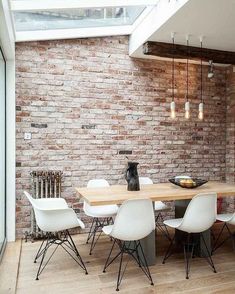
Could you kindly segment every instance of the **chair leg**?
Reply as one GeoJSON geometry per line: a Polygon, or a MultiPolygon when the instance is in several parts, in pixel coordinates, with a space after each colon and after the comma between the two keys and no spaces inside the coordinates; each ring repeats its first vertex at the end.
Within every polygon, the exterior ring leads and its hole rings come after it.
{"type": "Polygon", "coordinates": [[[119,287],[121,283],[121,281],[124,273],[124,271],[122,275],[121,272],[122,268],[123,256],[125,248],[125,243],[124,241],[122,246],[120,255],[121,255],[120,259],[119,268],[117,282],[116,291],[119,291],[119,287]]]}
{"type": "Polygon", "coordinates": [[[211,232],[211,236],[213,240],[214,242],[216,238],[215,239],[215,235],[212,229],[210,230],[211,232]]]}
{"type": "Polygon", "coordinates": [[[45,258],[48,248],[55,242],[50,240],[50,236],[48,235],[45,247],[44,248],[41,261],[37,272],[36,279],[37,280],[39,280],[39,276],[42,272],[46,266],[49,262],[52,257],[57,249],[59,245],[57,244],[56,248],[54,250],[44,265],[43,266],[43,262],[45,258]]]}
{"type": "Polygon", "coordinates": [[[235,239],[234,235],[229,228],[226,222],[226,227],[230,237],[232,239],[233,249],[235,252],[235,239]]]}
{"type": "Polygon", "coordinates": [[[150,281],[152,286],[153,285],[154,285],[150,271],[148,265],[143,249],[140,241],[138,241],[136,249],[136,252],[138,252],[138,247],[140,247],[140,251],[142,256],[143,256],[143,261],[140,257],[138,253],[137,254],[138,257],[140,262],[140,266],[150,281]]]}
{"type": "Polygon", "coordinates": [[[62,234],[57,236],[56,236],[48,234],[47,237],[45,246],[43,248],[41,243],[40,249],[37,254],[36,256],[38,259],[41,255],[42,256],[35,280],[39,280],[39,276],[45,268],[60,245],[69,255],[70,255],[85,272],[87,275],[87,270],[85,265],[80,255],[72,238],[68,230],[65,231],[60,233],[62,234]],[[45,263],[43,264],[46,255],[48,250],[52,245],[56,245],[55,249],[53,251],[45,263]],[[76,258],[71,254],[68,249],[72,250],[75,254],[76,258]]]}
{"type": "Polygon", "coordinates": [[[66,232],[71,242],[74,249],[74,251],[79,260],[80,260],[81,264],[78,264],[85,270],[85,274],[88,274],[86,267],[82,259],[81,255],[80,255],[76,246],[71,235],[68,230],[66,232]]]}
{"type": "Polygon", "coordinates": [[[200,232],[200,235],[203,241],[204,247],[205,245],[206,252],[205,256],[203,257],[205,257],[207,261],[213,269],[214,273],[216,273],[216,271],[213,261],[211,257],[211,255],[207,246],[205,239],[202,232],[201,234],[200,232]]]}
{"type": "Polygon", "coordinates": [[[107,272],[106,271],[106,268],[122,253],[120,252],[109,262],[114,246],[116,242],[116,239],[114,239],[112,246],[107,259],[103,269],[103,273],[107,272]]]}
{"type": "Polygon", "coordinates": [[[138,248],[138,245],[136,241],[134,241],[135,245],[136,255],[137,259],[136,260],[139,266],[140,268],[141,266],[141,261],[138,248]]]}
{"type": "Polygon", "coordinates": [[[174,236],[171,240],[170,244],[167,250],[163,260],[162,263],[165,264],[165,261],[169,258],[172,253],[172,249],[174,244],[175,238],[175,234],[174,236]]]}
{"type": "Polygon", "coordinates": [[[98,219],[100,218],[93,218],[93,220],[92,225],[88,234],[87,240],[86,244],[92,238],[91,244],[90,247],[89,255],[91,255],[96,244],[100,237],[102,233],[102,230],[103,226],[111,224],[113,224],[113,220],[112,217],[107,217],[109,218],[98,219]]]}
{"type": "Polygon", "coordinates": [[[45,248],[43,248],[43,244],[44,244],[46,240],[44,238],[42,242],[43,243],[41,243],[39,248],[34,259],[34,263],[36,263],[37,259],[43,254],[43,250],[45,250],[45,248]]]}
{"type": "Polygon", "coordinates": [[[188,233],[187,239],[187,243],[184,244],[184,253],[185,265],[186,275],[186,279],[189,279],[190,266],[190,262],[192,258],[194,249],[194,243],[190,243],[190,239],[191,235],[189,234],[188,233]]]}
{"type": "Polygon", "coordinates": [[[156,229],[160,229],[158,230],[161,231],[168,240],[171,241],[171,238],[168,230],[166,225],[163,223],[164,221],[163,217],[161,213],[160,211],[155,219],[156,229]],[[159,223],[159,219],[161,219],[162,224],[159,223]]]}
{"type": "Polygon", "coordinates": [[[99,221],[97,219],[95,222],[95,226],[93,231],[92,234],[92,239],[90,248],[89,255],[91,255],[93,250],[94,249],[96,244],[100,237],[102,233],[102,231],[98,232],[99,229],[101,227],[98,225],[99,221]],[[97,234],[97,232],[98,233],[98,237],[97,234]]]}
{"type": "MultiPolygon", "coordinates": [[[[234,238],[232,233],[228,227],[226,223],[224,223],[221,230],[220,231],[218,236],[215,242],[213,247],[212,252],[213,253],[225,243],[228,239],[233,238],[234,238]],[[220,239],[225,228],[226,228],[229,234],[230,235],[223,240],[223,241],[218,244],[218,242],[220,239]]],[[[234,242],[233,243],[234,245],[234,242]]]]}
{"type": "Polygon", "coordinates": [[[92,235],[92,230],[95,222],[95,218],[92,219],[92,224],[91,224],[89,232],[87,238],[86,243],[87,245],[92,235]]]}

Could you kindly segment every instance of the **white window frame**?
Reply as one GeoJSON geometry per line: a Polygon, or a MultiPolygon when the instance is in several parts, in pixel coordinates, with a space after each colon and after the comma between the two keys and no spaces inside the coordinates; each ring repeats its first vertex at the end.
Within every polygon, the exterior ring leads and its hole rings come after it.
{"type": "Polygon", "coordinates": [[[157,4],[158,0],[101,0],[52,0],[44,0],[36,1],[20,0],[16,1],[12,0],[14,1],[10,1],[11,5],[11,11],[31,11],[54,10],[67,9],[90,8],[101,8],[116,7],[139,6],[153,6],[157,4]]]}
{"type": "Polygon", "coordinates": [[[16,141],[15,132],[15,53],[14,32],[8,0],[2,0],[0,3],[0,42],[6,61],[6,148],[6,215],[6,233],[7,241],[15,241],[15,234],[16,236],[15,227],[16,219],[15,215],[16,207],[15,182],[16,181],[15,170],[16,161],[15,160],[15,139],[16,141]]]}

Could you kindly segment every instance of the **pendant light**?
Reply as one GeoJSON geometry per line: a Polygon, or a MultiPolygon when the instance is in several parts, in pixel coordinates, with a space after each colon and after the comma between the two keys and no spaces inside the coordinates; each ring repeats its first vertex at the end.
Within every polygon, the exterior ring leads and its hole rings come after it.
{"type": "Polygon", "coordinates": [[[188,96],[189,80],[189,37],[187,34],[186,38],[187,44],[187,68],[186,85],[186,94],[185,111],[185,118],[188,119],[190,118],[190,104],[188,100],[188,96]]]}
{"type": "Polygon", "coordinates": [[[170,105],[171,117],[173,119],[175,119],[176,115],[175,110],[174,92],[175,81],[174,74],[174,33],[171,34],[172,40],[173,49],[172,66],[172,101],[170,105]]]}
{"type": "Polygon", "coordinates": [[[203,74],[202,65],[202,37],[200,38],[201,50],[201,101],[199,105],[199,111],[198,118],[201,120],[203,120],[204,115],[203,112],[204,103],[203,102],[203,87],[202,89],[203,83],[203,77],[202,72],[203,74]]]}
{"type": "Polygon", "coordinates": [[[209,64],[208,77],[209,79],[213,78],[214,75],[213,62],[212,60],[209,60],[209,64]]]}

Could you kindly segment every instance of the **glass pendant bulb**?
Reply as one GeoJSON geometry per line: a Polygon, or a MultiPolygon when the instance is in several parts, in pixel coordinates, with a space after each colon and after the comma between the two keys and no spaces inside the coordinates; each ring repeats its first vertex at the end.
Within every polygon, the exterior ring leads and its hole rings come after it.
{"type": "Polygon", "coordinates": [[[170,106],[171,114],[171,118],[174,119],[176,118],[175,107],[175,103],[176,102],[172,101],[170,106]]]}
{"type": "Polygon", "coordinates": [[[189,101],[186,101],[185,104],[185,118],[188,119],[190,118],[190,105],[189,101]]]}
{"type": "Polygon", "coordinates": [[[186,73],[187,73],[186,78],[186,94],[185,111],[185,119],[189,119],[190,117],[190,104],[188,100],[189,84],[189,35],[186,36],[187,46],[187,56],[186,73]]]}
{"type": "Polygon", "coordinates": [[[198,118],[201,120],[203,120],[204,116],[203,111],[204,104],[203,103],[203,75],[202,60],[202,37],[200,37],[201,51],[201,101],[199,105],[199,109],[198,118]]]}
{"type": "Polygon", "coordinates": [[[203,112],[203,103],[202,101],[199,105],[199,111],[198,118],[201,120],[203,120],[204,115],[203,112]]]}

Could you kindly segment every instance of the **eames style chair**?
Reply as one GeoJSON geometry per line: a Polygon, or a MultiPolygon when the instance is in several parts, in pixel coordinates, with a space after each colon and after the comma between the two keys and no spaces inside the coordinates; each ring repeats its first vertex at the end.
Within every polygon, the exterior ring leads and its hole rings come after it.
{"type": "MultiPolygon", "coordinates": [[[[193,234],[198,234],[202,240],[204,246],[202,247],[204,248],[201,253],[206,259],[213,270],[216,274],[216,270],[213,261],[211,257],[211,253],[208,248],[206,243],[205,238],[202,233],[207,230],[211,228],[214,223],[216,219],[216,215],[217,193],[202,193],[193,197],[188,206],[186,210],[183,218],[171,219],[164,221],[165,225],[183,232],[187,233],[187,239],[184,244],[184,251],[186,274],[186,279],[189,279],[190,263],[191,259],[194,255],[194,251],[196,244],[193,234]]],[[[163,265],[172,253],[172,249],[175,238],[175,235],[170,244],[163,260],[163,265]]]]}
{"type": "Polygon", "coordinates": [[[235,213],[230,213],[226,214],[218,214],[216,220],[217,220],[224,223],[214,244],[212,252],[213,252],[222,246],[227,240],[231,239],[232,241],[233,246],[233,250],[235,250],[235,233],[231,231],[231,230],[228,225],[232,225],[235,226],[235,213]],[[224,240],[219,243],[219,241],[225,228],[227,229],[229,235],[224,240]]]}
{"type": "MultiPolygon", "coordinates": [[[[102,229],[104,225],[114,224],[113,223],[113,219],[117,213],[118,209],[118,205],[112,205],[92,206],[90,205],[85,201],[84,200],[83,209],[86,215],[92,218],[92,222],[88,235],[86,243],[88,243],[91,238],[91,243],[90,250],[89,254],[91,255],[94,248],[102,232],[102,229]]],[[[104,179],[93,179],[93,180],[88,181],[87,188],[90,188],[109,187],[109,183],[104,179]]]]}
{"type": "Polygon", "coordinates": [[[45,268],[54,254],[60,245],[69,255],[70,255],[85,272],[86,275],[88,273],[86,267],[70,234],[69,229],[80,227],[84,229],[85,227],[82,221],[78,219],[76,214],[72,208],[69,208],[66,202],[63,198],[52,198],[34,199],[28,192],[24,191],[25,195],[31,204],[33,208],[35,215],[36,222],[38,226],[45,234],[45,238],[42,242],[36,255],[34,261],[35,264],[41,256],[40,264],[36,276],[36,280],[39,280],[39,276],[45,268]],[[48,249],[53,245],[55,245],[55,248],[47,260],[43,265],[48,249]]]}
{"type": "Polygon", "coordinates": [[[116,258],[120,256],[119,270],[118,273],[116,291],[119,291],[119,287],[126,268],[127,266],[123,267],[123,255],[127,254],[133,258],[142,270],[153,285],[153,282],[146,259],[140,240],[144,238],[150,234],[155,228],[155,223],[153,207],[152,202],[148,199],[132,199],[124,202],[121,206],[118,212],[113,225],[104,226],[102,231],[113,239],[113,243],[109,254],[104,267],[103,272],[109,267],[116,258]],[[111,257],[113,249],[115,244],[118,246],[119,250],[118,254],[112,258],[111,257]]]}
{"type": "MultiPolygon", "coordinates": [[[[156,229],[157,229],[162,232],[167,239],[171,241],[171,238],[167,228],[165,224],[164,225],[164,220],[161,212],[169,210],[169,208],[166,204],[161,201],[156,201],[155,200],[154,205],[155,215],[156,213],[155,219],[156,229]]],[[[149,185],[153,184],[153,181],[148,177],[139,177],[139,181],[140,185],[149,185]]]]}

